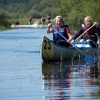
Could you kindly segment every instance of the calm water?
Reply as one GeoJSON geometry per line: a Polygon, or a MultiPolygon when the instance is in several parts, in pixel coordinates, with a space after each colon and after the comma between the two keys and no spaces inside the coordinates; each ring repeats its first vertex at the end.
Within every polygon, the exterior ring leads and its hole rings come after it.
{"type": "Polygon", "coordinates": [[[40,55],[40,51],[42,36],[44,35],[50,38],[51,39],[52,38],[52,34],[50,35],[46,34],[46,29],[11,29],[13,30],[1,31],[0,32],[0,100],[99,100],[100,98],[100,66],[99,61],[94,63],[95,62],[83,61],[77,61],[71,62],[73,61],[59,62],[49,62],[43,63],[41,58],[40,55]]]}

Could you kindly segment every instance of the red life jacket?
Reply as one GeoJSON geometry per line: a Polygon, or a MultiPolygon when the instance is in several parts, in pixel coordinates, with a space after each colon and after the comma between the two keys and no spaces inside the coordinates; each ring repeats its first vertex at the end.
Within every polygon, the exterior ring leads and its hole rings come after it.
{"type": "MultiPolygon", "coordinates": [[[[92,35],[95,34],[95,28],[93,26],[90,30],[85,33],[86,34],[92,35]]],[[[85,26],[81,28],[83,28],[83,32],[84,32],[88,29],[85,27],[85,26]]]]}
{"type": "MultiPolygon", "coordinates": [[[[96,34],[95,30],[95,26],[93,27],[82,36],[81,39],[82,37],[85,41],[89,39],[95,42],[97,42],[97,40],[98,40],[96,35],[95,32],[96,34]]],[[[83,28],[82,26],[83,32],[84,32],[88,29],[84,26],[83,28]]]]}

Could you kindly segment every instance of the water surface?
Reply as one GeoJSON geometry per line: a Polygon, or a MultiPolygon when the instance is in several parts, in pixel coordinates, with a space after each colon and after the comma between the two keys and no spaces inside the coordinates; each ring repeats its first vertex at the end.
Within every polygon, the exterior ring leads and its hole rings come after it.
{"type": "Polygon", "coordinates": [[[46,36],[51,39],[52,37],[52,33],[51,35],[46,34],[46,29],[11,29],[13,30],[0,31],[0,100],[87,100],[95,100],[100,99],[100,73],[99,75],[100,70],[100,66],[99,61],[95,62],[81,61],[83,62],[77,61],[55,62],[43,62],[40,56],[40,51],[42,36],[46,36]]]}

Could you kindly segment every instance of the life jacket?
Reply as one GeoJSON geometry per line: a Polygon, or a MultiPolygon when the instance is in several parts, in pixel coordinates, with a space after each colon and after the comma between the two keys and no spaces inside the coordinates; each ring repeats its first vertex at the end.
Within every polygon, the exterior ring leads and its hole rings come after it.
{"type": "MultiPolygon", "coordinates": [[[[82,36],[82,37],[85,41],[89,39],[90,40],[94,41],[96,43],[98,39],[97,40],[97,35],[94,33],[96,33],[95,28],[95,26],[93,27],[82,36]]],[[[82,26],[83,32],[84,32],[88,29],[84,26],[83,28],[82,26]]]]}
{"type": "Polygon", "coordinates": [[[66,42],[66,40],[60,34],[62,34],[65,38],[68,39],[68,36],[66,32],[66,27],[68,27],[67,25],[63,25],[60,30],[58,31],[58,27],[57,26],[54,26],[54,32],[53,32],[53,40],[56,43],[56,41],[60,40],[59,41],[66,42]],[[59,33],[61,33],[59,34],[59,33]]]}
{"type": "Polygon", "coordinates": [[[42,19],[42,20],[44,23],[46,19],[45,18],[44,16],[42,19]]]}

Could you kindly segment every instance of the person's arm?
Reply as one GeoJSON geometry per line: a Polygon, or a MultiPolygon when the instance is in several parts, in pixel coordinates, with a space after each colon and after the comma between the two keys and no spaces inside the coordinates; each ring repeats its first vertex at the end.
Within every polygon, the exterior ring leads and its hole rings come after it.
{"type": "Polygon", "coordinates": [[[83,29],[81,27],[78,32],[72,37],[68,40],[69,44],[71,42],[75,42],[76,39],[83,33],[83,29]]]}
{"type": "Polygon", "coordinates": [[[95,23],[96,31],[97,35],[100,36],[100,32],[99,23],[97,22],[95,23]]]}
{"type": "Polygon", "coordinates": [[[95,22],[95,34],[99,36],[100,36],[100,32],[99,23],[97,22],[95,22]]]}
{"type": "Polygon", "coordinates": [[[98,27],[96,28],[98,36],[100,36],[100,28],[98,27]]]}
{"type": "Polygon", "coordinates": [[[67,42],[69,43],[73,40],[70,39],[72,39],[72,35],[70,33],[66,33],[68,34],[68,38],[67,42]]]}
{"type": "Polygon", "coordinates": [[[66,42],[70,43],[72,38],[72,35],[71,35],[69,27],[67,26],[65,30],[67,35],[68,35],[68,40],[66,42]]]}
{"type": "Polygon", "coordinates": [[[54,32],[53,31],[54,29],[53,28],[51,22],[49,25],[48,23],[47,32],[48,33],[54,32]]]}
{"type": "Polygon", "coordinates": [[[75,35],[74,35],[72,39],[75,40],[83,33],[83,29],[81,27],[75,35]]]}

